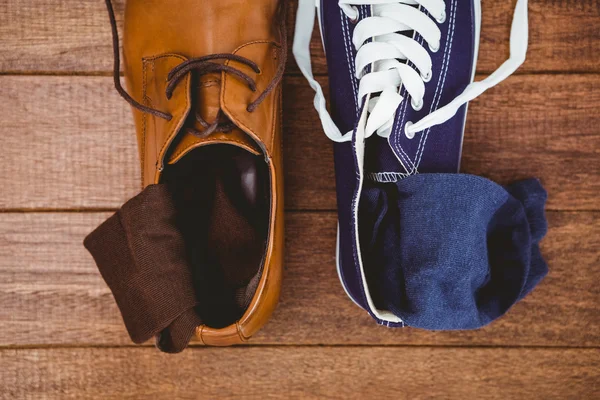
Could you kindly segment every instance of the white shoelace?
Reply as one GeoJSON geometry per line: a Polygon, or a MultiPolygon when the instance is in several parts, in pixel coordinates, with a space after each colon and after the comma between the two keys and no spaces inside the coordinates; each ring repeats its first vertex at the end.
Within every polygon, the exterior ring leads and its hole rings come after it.
{"type": "MultiPolygon", "coordinates": [[[[339,0],[339,5],[346,16],[352,20],[357,20],[359,16],[357,5],[371,5],[371,16],[360,20],[355,27],[352,41],[357,51],[355,62],[356,76],[359,80],[358,101],[367,95],[369,113],[365,123],[365,138],[376,132],[379,136],[388,137],[391,131],[397,109],[404,99],[399,92],[403,85],[414,109],[419,110],[423,105],[426,84],[434,74],[431,57],[428,51],[415,40],[400,33],[416,32],[423,37],[431,52],[437,52],[441,46],[441,32],[438,25],[446,20],[445,0],[339,0]],[[408,65],[409,60],[416,68],[408,65]]],[[[510,39],[510,57],[493,73],[485,79],[468,85],[463,92],[448,104],[432,112],[416,123],[408,122],[404,129],[405,135],[412,140],[416,133],[445,122],[452,118],[460,107],[510,76],[525,60],[528,42],[527,0],[517,0],[512,23],[510,39]]],[[[302,72],[316,92],[314,103],[322,122],[326,135],[335,142],[351,141],[352,131],[342,134],[331,118],[326,108],[326,101],[321,87],[313,75],[309,49],[315,18],[315,3],[320,4],[319,0],[299,0],[293,48],[293,53],[302,72]]]]}

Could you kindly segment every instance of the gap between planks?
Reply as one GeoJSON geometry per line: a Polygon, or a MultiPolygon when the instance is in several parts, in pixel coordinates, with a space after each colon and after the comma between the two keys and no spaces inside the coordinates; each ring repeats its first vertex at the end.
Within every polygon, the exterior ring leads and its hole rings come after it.
{"type": "MultiPolygon", "coordinates": [[[[349,344],[309,343],[311,344],[277,343],[261,344],[257,345],[250,342],[231,346],[225,346],[225,348],[248,348],[275,349],[284,348],[288,349],[299,348],[311,348],[320,347],[348,349],[376,348],[413,349],[445,349],[466,350],[471,349],[492,350],[515,349],[542,350],[554,350],[558,351],[571,350],[587,350],[600,349],[600,345],[581,346],[579,345],[562,345],[558,346],[540,345],[494,345],[476,344],[472,345],[448,344],[396,344],[392,343],[386,344],[371,344],[365,343],[359,344],[355,343],[349,344]]],[[[42,344],[20,345],[0,345],[0,352],[4,350],[30,350],[85,349],[104,349],[108,350],[119,349],[152,349],[158,351],[153,343],[149,342],[144,344],[105,345],[92,343],[88,344],[83,343],[71,344],[42,344]]],[[[218,348],[218,346],[207,346],[193,342],[188,345],[187,350],[210,349],[218,348]]]]}
{"type": "MultiPolygon", "coordinates": [[[[286,247],[282,293],[279,305],[271,320],[252,340],[251,346],[290,344],[331,345],[377,345],[524,346],[593,347],[600,346],[599,291],[596,283],[599,279],[600,214],[549,212],[549,233],[542,243],[542,250],[550,267],[550,274],[533,292],[509,311],[507,315],[483,329],[475,331],[431,332],[415,329],[387,329],[376,324],[347,298],[339,282],[335,268],[335,249],[336,215],[332,213],[286,213],[286,247]],[[577,254],[577,263],[571,259],[571,254],[577,254]]],[[[107,345],[130,345],[118,310],[91,257],[81,244],[84,237],[109,215],[104,213],[90,214],[67,213],[63,214],[0,214],[0,304],[0,343],[4,346],[107,345]]]]}
{"type": "MultiPolygon", "coordinates": [[[[110,77],[2,76],[0,82],[9,100],[5,105],[5,116],[0,132],[3,138],[4,158],[9,160],[0,178],[0,185],[4,190],[0,199],[0,209],[9,211],[62,210],[113,210],[140,191],[138,154],[130,108],[115,93],[110,77]]],[[[600,210],[600,166],[597,162],[600,146],[600,116],[595,105],[600,101],[600,79],[586,75],[573,75],[559,79],[550,75],[515,76],[470,104],[463,154],[463,172],[484,176],[502,184],[533,176],[541,179],[549,193],[548,210],[600,210]],[[588,99],[584,102],[573,102],[574,97],[588,99]]],[[[285,78],[284,83],[284,161],[286,204],[287,210],[334,210],[336,205],[333,146],[325,136],[312,105],[313,92],[303,78],[285,78]]],[[[326,86],[327,78],[318,78],[326,86]]]]}

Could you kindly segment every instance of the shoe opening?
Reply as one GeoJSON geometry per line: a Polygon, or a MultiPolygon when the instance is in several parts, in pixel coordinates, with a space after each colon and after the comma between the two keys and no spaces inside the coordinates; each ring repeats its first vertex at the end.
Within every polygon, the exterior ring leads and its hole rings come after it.
{"type": "Polygon", "coordinates": [[[195,149],[176,164],[166,167],[161,183],[167,184],[174,198],[177,211],[177,222],[185,240],[187,254],[192,271],[199,305],[197,310],[206,326],[221,328],[236,322],[244,314],[254,295],[262,272],[268,237],[270,201],[269,169],[262,155],[255,155],[241,148],[225,144],[212,144],[195,149]]]}
{"type": "Polygon", "coordinates": [[[359,232],[364,271],[370,295],[377,310],[389,310],[409,326],[433,330],[478,329],[503,315],[538,284],[547,273],[547,266],[540,252],[539,244],[548,229],[544,209],[547,195],[539,181],[530,178],[504,187],[484,178],[465,174],[418,174],[388,184],[366,180],[362,193],[359,214],[359,232]]]}

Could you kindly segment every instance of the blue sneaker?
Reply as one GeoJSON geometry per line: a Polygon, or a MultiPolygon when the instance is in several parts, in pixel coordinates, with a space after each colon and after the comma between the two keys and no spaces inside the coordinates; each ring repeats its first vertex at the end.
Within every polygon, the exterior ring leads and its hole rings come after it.
{"type": "Polygon", "coordinates": [[[301,70],[316,93],[314,104],[321,118],[325,133],[334,143],[338,209],[337,267],[340,279],[349,297],[380,323],[389,326],[414,326],[429,329],[468,329],[481,327],[498,317],[533,288],[545,274],[546,266],[539,252],[538,244],[546,230],[543,210],[546,194],[537,180],[530,180],[505,188],[483,178],[458,174],[468,101],[510,76],[525,60],[528,38],[527,0],[517,0],[511,32],[511,57],[486,79],[474,83],[481,22],[480,0],[315,0],[299,0],[293,53],[301,70]],[[330,91],[330,114],[321,88],[312,75],[309,46],[316,14],[328,63],[330,91]]]}

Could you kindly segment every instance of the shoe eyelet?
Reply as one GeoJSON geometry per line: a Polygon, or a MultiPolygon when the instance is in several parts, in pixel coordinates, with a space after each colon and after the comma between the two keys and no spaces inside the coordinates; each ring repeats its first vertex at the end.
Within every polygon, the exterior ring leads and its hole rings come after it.
{"type": "Polygon", "coordinates": [[[439,43],[436,48],[436,46],[431,46],[433,45],[429,44],[429,50],[430,48],[431,52],[436,53],[438,52],[441,46],[440,45],[439,43]]]}
{"type": "Polygon", "coordinates": [[[430,70],[427,75],[421,75],[421,79],[422,79],[424,83],[427,83],[431,81],[433,74],[432,70],[430,70]]]}
{"type": "Polygon", "coordinates": [[[411,100],[411,105],[414,111],[420,111],[423,107],[424,102],[422,99],[419,103],[415,104],[414,100],[415,99],[411,100]]]}
{"type": "Polygon", "coordinates": [[[353,18],[349,17],[351,23],[355,24],[359,21],[360,15],[360,13],[357,7],[355,6],[351,6],[352,9],[355,13],[355,17],[353,18]]]}
{"type": "Polygon", "coordinates": [[[435,18],[438,23],[438,24],[442,24],[446,22],[447,16],[447,15],[444,9],[442,13],[438,18],[435,18]]]}
{"type": "Polygon", "coordinates": [[[408,128],[414,124],[410,121],[409,121],[405,124],[404,131],[405,135],[408,139],[412,139],[415,137],[415,133],[411,132],[408,131],[408,128]]]}

